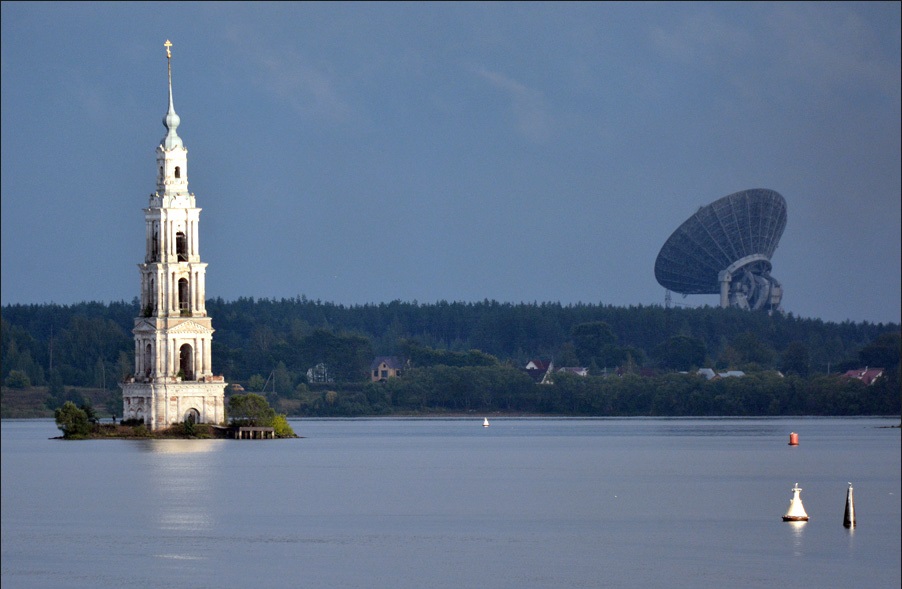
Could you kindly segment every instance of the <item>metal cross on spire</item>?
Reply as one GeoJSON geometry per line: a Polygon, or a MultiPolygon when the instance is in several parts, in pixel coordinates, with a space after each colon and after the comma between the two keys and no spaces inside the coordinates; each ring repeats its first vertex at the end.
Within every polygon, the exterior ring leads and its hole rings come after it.
{"type": "Polygon", "coordinates": [[[182,147],[181,139],[178,136],[176,130],[180,123],[180,119],[176,113],[173,105],[172,86],[171,48],[172,43],[167,39],[163,46],[166,48],[167,58],[168,82],[169,105],[167,114],[163,117],[163,123],[166,127],[168,131],[166,137],[164,138],[163,145],[166,150],[170,150],[176,147],[182,147]]]}

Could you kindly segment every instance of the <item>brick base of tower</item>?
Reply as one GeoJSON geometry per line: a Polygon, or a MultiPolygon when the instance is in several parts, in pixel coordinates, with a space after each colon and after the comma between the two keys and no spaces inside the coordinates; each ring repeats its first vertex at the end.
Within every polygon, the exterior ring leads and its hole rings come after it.
{"type": "Polygon", "coordinates": [[[155,382],[147,383],[127,382],[120,385],[123,392],[123,419],[142,419],[151,430],[158,430],[189,420],[199,423],[219,425],[224,423],[226,419],[224,400],[224,390],[227,385],[221,377],[213,377],[220,382],[179,382],[165,383],[155,382]]]}

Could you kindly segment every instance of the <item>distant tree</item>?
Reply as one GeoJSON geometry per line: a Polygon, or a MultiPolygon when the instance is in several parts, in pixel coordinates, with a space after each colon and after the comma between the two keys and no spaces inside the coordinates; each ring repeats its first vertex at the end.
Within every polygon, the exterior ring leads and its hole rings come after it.
{"type": "Polygon", "coordinates": [[[262,391],[263,387],[265,383],[265,379],[261,375],[257,374],[253,374],[248,380],[248,389],[255,391],[262,391]]]}
{"type": "Polygon", "coordinates": [[[706,354],[706,347],[703,341],[693,337],[682,335],[677,335],[669,338],[656,349],[656,353],[659,357],[661,366],[666,369],[685,371],[703,366],[706,354]]]}
{"type": "Polygon", "coordinates": [[[466,352],[459,352],[435,349],[421,345],[411,340],[404,340],[401,345],[403,355],[411,361],[412,365],[416,367],[445,366],[465,367],[484,366],[495,366],[499,364],[499,360],[495,357],[476,349],[472,349],[466,352]]]}
{"type": "MultiPolygon", "coordinates": [[[[576,353],[576,349],[572,342],[565,342],[555,355],[553,359],[555,366],[577,366],[580,364],[580,360],[576,353]]],[[[591,365],[592,361],[588,364],[591,365]]]]}
{"type": "Polygon", "coordinates": [[[879,367],[891,370],[898,367],[900,363],[900,339],[902,339],[902,334],[898,333],[884,333],[879,336],[872,342],[859,351],[859,360],[863,366],[879,367]]]}
{"type": "Polygon", "coordinates": [[[309,388],[306,383],[302,382],[295,386],[292,398],[302,398],[306,396],[309,392],[309,388]]]}
{"type": "Polygon", "coordinates": [[[795,341],[790,343],[782,353],[781,358],[780,370],[785,374],[794,374],[805,377],[809,374],[810,357],[809,356],[808,348],[803,342],[795,341]]]}
{"type": "Polygon", "coordinates": [[[70,401],[78,406],[85,405],[86,401],[84,397],[80,391],[76,388],[70,387],[65,394],[64,401],[70,401]]]}
{"type": "Polygon", "coordinates": [[[51,371],[48,390],[49,395],[54,399],[62,399],[65,393],[64,384],[58,370],[51,371]]]}
{"type": "Polygon", "coordinates": [[[744,332],[733,338],[732,345],[735,350],[739,353],[743,364],[758,364],[765,367],[772,366],[775,354],[774,350],[761,340],[756,333],[750,332],[744,332]]]}
{"type": "Polygon", "coordinates": [[[57,426],[63,433],[63,437],[67,439],[76,439],[85,437],[91,430],[91,426],[88,416],[84,410],[78,407],[69,400],[63,406],[57,409],[54,414],[57,426]]]}
{"type": "Polygon", "coordinates": [[[98,420],[96,412],[90,402],[86,402],[79,406],[79,407],[85,414],[90,424],[97,424],[98,420]]]}
{"type": "Polygon", "coordinates": [[[330,375],[338,382],[358,382],[367,379],[369,366],[373,358],[372,344],[368,338],[355,334],[336,334],[324,329],[316,329],[302,340],[297,349],[299,358],[298,363],[304,371],[320,363],[324,364],[329,367],[330,375]]]}
{"type": "Polygon", "coordinates": [[[31,387],[31,382],[28,376],[24,371],[18,370],[11,370],[5,380],[6,386],[17,389],[25,389],[31,387]]]}
{"type": "Polygon", "coordinates": [[[280,360],[277,364],[273,374],[273,388],[280,396],[290,396],[293,391],[293,379],[292,374],[288,371],[285,363],[280,360]]]}
{"type": "Polygon", "coordinates": [[[588,366],[593,359],[600,360],[599,364],[610,366],[604,359],[606,352],[616,344],[616,337],[609,324],[605,322],[598,321],[594,322],[581,323],[574,326],[572,330],[572,336],[576,354],[583,365],[588,366]]]}
{"type": "Polygon", "coordinates": [[[133,363],[132,359],[126,351],[120,351],[116,365],[117,376],[119,381],[122,381],[132,373],[133,367],[133,363]]]}

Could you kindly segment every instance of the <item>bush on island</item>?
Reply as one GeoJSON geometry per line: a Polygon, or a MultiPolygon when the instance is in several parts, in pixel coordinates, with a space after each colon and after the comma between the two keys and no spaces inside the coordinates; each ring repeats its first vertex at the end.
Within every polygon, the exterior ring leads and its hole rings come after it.
{"type": "Polygon", "coordinates": [[[57,426],[63,433],[63,437],[67,439],[78,439],[86,437],[91,431],[91,425],[87,412],[76,406],[73,402],[67,401],[60,407],[55,410],[55,419],[57,426]]]}
{"type": "Polygon", "coordinates": [[[284,414],[276,414],[269,404],[264,396],[252,393],[231,396],[228,401],[228,411],[230,418],[230,426],[237,427],[247,426],[256,427],[274,427],[276,437],[296,437],[284,414]]]}

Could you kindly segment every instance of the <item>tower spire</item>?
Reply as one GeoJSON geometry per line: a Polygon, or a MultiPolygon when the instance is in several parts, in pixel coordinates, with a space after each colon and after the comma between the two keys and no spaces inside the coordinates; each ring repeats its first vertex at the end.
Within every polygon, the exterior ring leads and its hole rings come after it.
{"type": "Polygon", "coordinates": [[[163,120],[164,125],[168,131],[162,142],[164,149],[168,151],[178,147],[183,147],[182,141],[178,135],[176,130],[180,123],[180,118],[176,113],[174,107],[172,89],[171,47],[172,43],[167,39],[165,43],[167,59],[169,100],[168,111],[163,120]]]}

